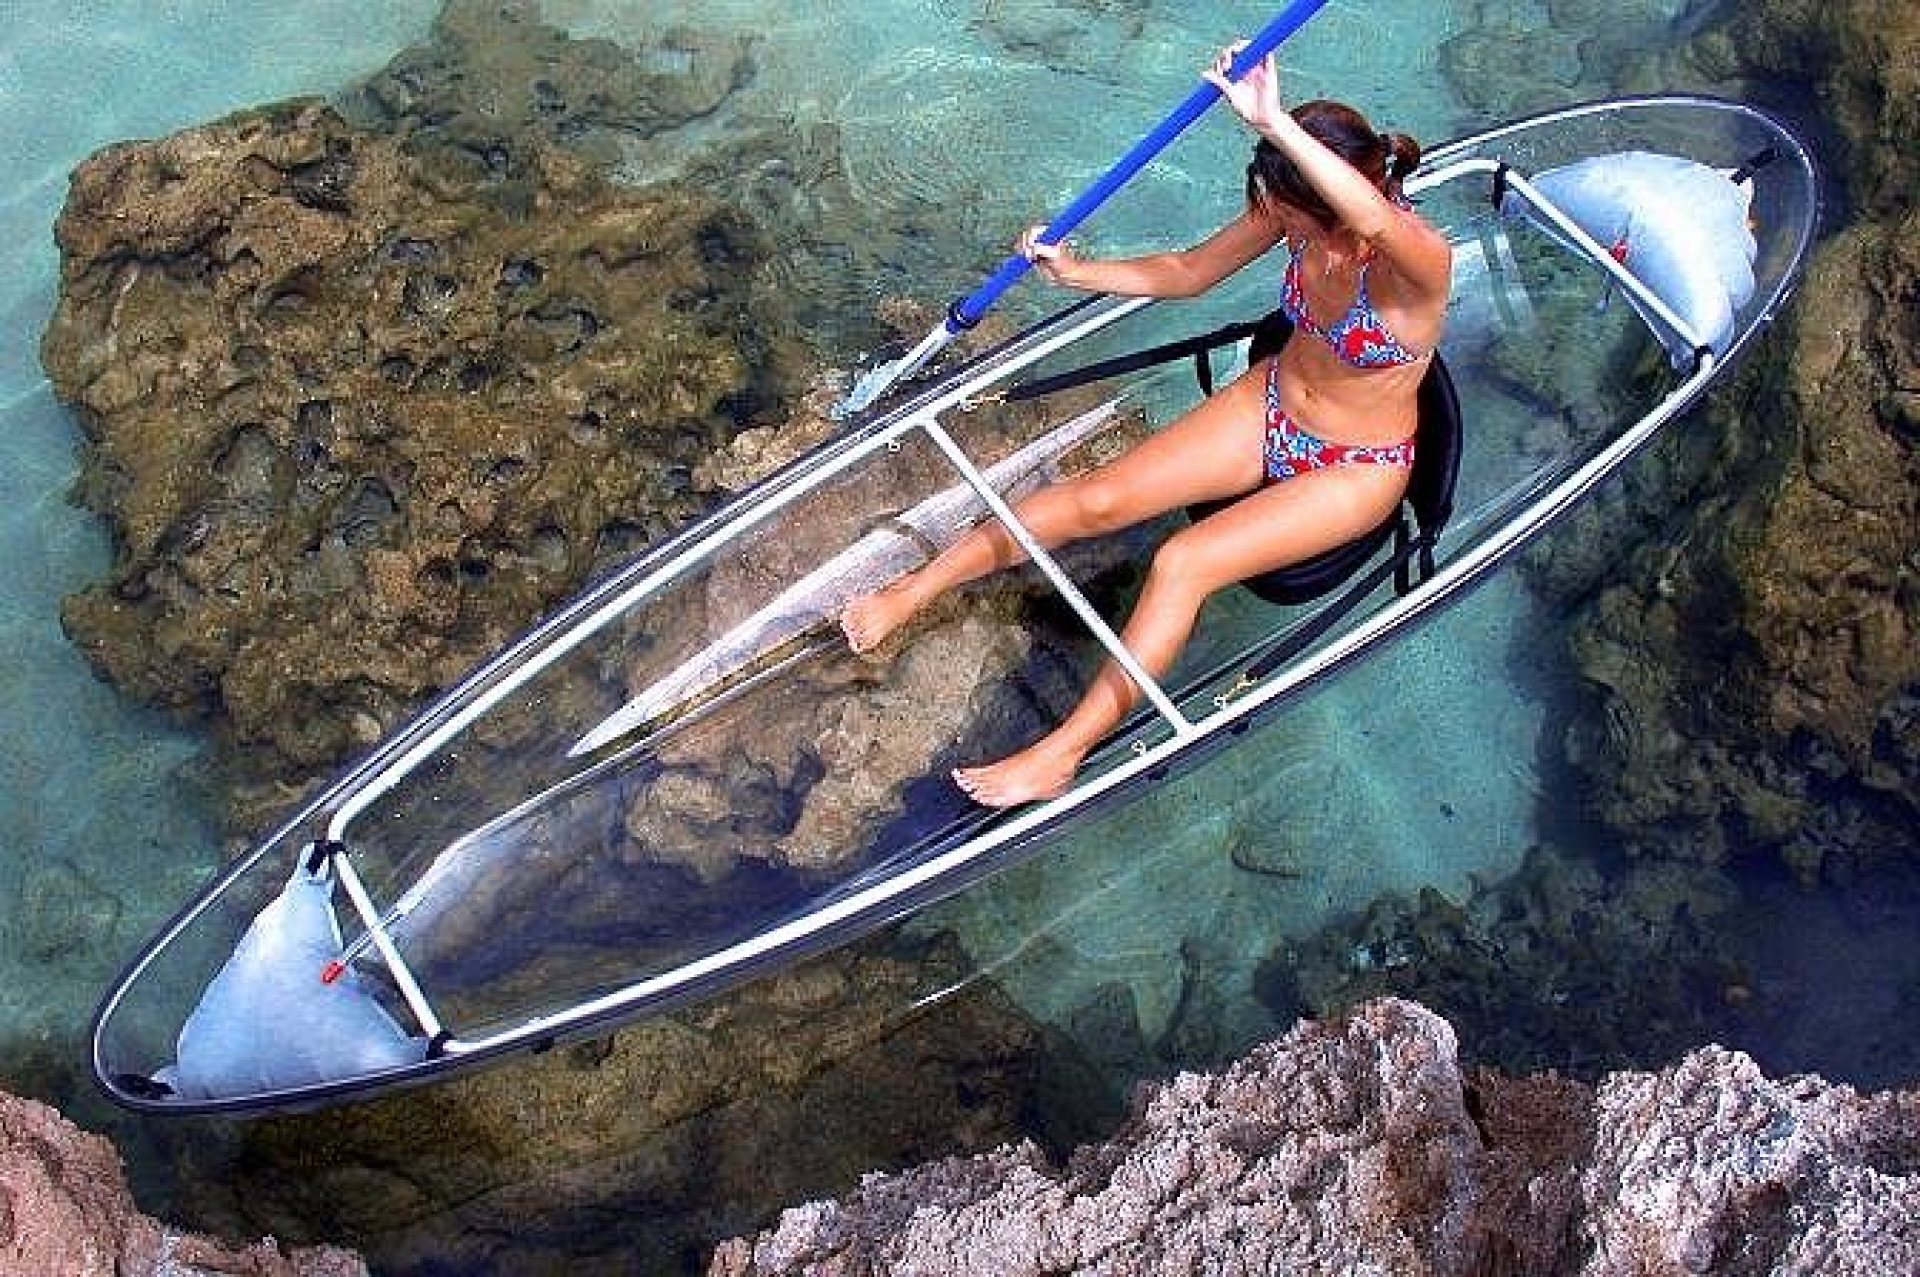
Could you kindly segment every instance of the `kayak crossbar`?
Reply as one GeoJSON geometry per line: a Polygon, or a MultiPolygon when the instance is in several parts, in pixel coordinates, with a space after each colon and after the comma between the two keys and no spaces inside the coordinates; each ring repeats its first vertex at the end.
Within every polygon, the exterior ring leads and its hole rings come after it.
{"type": "Polygon", "coordinates": [[[326,854],[327,862],[366,927],[372,943],[384,961],[392,978],[429,1041],[437,1041],[445,1035],[443,1025],[388,932],[383,917],[342,844],[332,844],[318,849],[326,854]]]}
{"type": "Polygon", "coordinates": [[[1148,673],[1051,554],[1042,545],[983,474],[937,420],[928,417],[922,427],[1037,568],[1043,572],[1054,587],[1149,702],[1169,722],[1177,736],[1185,737],[1196,730],[1152,675],[1148,673]]]}

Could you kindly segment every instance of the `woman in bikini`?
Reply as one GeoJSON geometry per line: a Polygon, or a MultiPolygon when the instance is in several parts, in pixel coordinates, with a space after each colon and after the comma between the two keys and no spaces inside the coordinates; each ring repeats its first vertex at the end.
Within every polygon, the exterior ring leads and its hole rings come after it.
{"type": "MultiPolygon", "coordinates": [[[[1418,163],[1419,148],[1409,137],[1380,135],[1352,108],[1321,100],[1285,110],[1271,57],[1233,83],[1225,77],[1237,45],[1222,52],[1207,76],[1259,138],[1247,175],[1247,208],[1240,216],[1191,249],[1120,260],[1093,261],[1024,233],[1019,246],[1051,282],[1088,291],[1158,297],[1197,296],[1280,244],[1287,248],[1280,303],[1295,329],[1283,349],[1121,457],[1087,474],[1046,487],[1019,502],[1015,512],[1042,545],[1050,546],[1121,529],[1174,510],[1228,499],[1232,504],[1170,536],[1156,552],[1122,640],[1149,674],[1164,674],[1185,644],[1205,599],[1227,585],[1310,558],[1373,529],[1394,510],[1407,484],[1414,453],[1416,393],[1441,333],[1450,286],[1451,250],[1444,237],[1414,212],[1401,193],[1401,181],[1418,163]]],[[[1082,759],[1130,710],[1139,692],[1119,666],[1109,660],[1072,713],[1045,737],[1004,760],[954,771],[955,782],[978,803],[1005,807],[1058,794],[1068,788],[1082,759]]],[[[1023,560],[1019,546],[996,521],[983,522],[927,565],[846,606],[841,623],[854,650],[871,650],[944,591],[1023,560]]]]}

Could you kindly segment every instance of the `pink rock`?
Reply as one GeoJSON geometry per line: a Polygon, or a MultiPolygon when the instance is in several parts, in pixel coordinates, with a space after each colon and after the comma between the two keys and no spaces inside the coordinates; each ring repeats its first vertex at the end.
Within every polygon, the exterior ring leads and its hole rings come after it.
{"type": "Polygon", "coordinates": [[[141,1213],[131,1198],[119,1155],[105,1138],[81,1130],[45,1104],[0,1094],[0,1272],[9,1277],[130,1277],[167,1274],[222,1274],[234,1277],[367,1277],[367,1267],[356,1254],[330,1246],[284,1250],[270,1238],[242,1247],[177,1232],[141,1213]]]}

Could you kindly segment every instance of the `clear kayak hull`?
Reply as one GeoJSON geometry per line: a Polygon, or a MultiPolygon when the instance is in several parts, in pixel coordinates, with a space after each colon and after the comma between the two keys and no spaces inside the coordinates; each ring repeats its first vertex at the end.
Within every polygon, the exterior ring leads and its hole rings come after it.
{"type": "MultiPolygon", "coordinates": [[[[1029,855],[1092,811],[1139,800],[1175,769],[1197,765],[1315,681],[1400,634],[1498,568],[1700,397],[1791,294],[1817,225],[1818,181],[1804,146],[1768,115],[1715,99],[1659,97],[1572,107],[1433,149],[1413,185],[1424,212],[1456,243],[1456,288],[1445,349],[1468,426],[1454,513],[1420,578],[1282,609],[1237,592],[1210,605],[1192,647],[1061,798],[1002,813],[974,809],[946,778],[949,767],[1014,748],[1053,721],[1116,644],[1142,542],[1037,557],[1037,566],[952,602],[874,657],[849,653],[832,623],[845,599],[898,575],[1029,489],[1173,417],[1198,394],[1187,364],[1151,366],[1026,405],[997,403],[1056,374],[1268,309],[1274,284],[1256,269],[1200,304],[1094,298],[1048,318],[965,366],[900,392],[828,442],[590,588],[462,681],[211,882],[134,960],[101,1002],[92,1040],[94,1071],[113,1099],[149,1112],[258,1111],[305,1107],[408,1084],[702,998],[874,931],[1029,855]],[[1722,173],[1771,156],[1742,188],[1755,238],[1747,285],[1705,334],[1684,286],[1633,276],[1634,257],[1561,210],[1529,176],[1633,151],[1677,156],[1722,173]],[[303,1023],[341,1049],[280,1059],[303,1023]]],[[[1666,232],[1644,215],[1634,233],[1656,246],[1666,232]]]]}

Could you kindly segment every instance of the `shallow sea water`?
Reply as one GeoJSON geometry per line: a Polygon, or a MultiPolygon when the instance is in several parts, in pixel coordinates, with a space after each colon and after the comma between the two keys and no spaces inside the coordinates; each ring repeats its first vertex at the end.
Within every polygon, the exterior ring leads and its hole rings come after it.
{"type": "MultiPolygon", "coordinates": [[[[90,1126],[113,1122],[85,1081],[85,1022],[106,980],[219,860],[219,850],[190,783],[201,742],[191,732],[130,706],[95,678],[58,629],[59,598],[102,572],[109,551],[91,518],[67,504],[77,430],[40,373],[35,350],[55,293],[58,258],[49,234],[71,167],[97,147],[122,138],[155,136],[269,99],[342,90],[424,35],[438,0],[316,1],[295,7],[236,0],[174,0],[167,4],[7,0],[0,42],[0,226],[12,264],[0,284],[0,630],[9,672],[0,689],[0,1085],[57,1102],[90,1126]]],[[[1097,989],[1124,990],[1144,1038],[1195,1037],[1190,1004],[1203,987],[1210,1018],[1194,1058],[1235,1050],[1287,1026],[1252,995],[1256,968],[1279,946],[1388,891],[1460,890],[1513,871],[1548,826],[1572,820],[1576,801],[1546,763],[1572,675],[1554,659],[1557,631],[1510,572],[1395,649],[1358,666],[1159,798],[932,912],[912,927],[955,932],[979,967],[1035,1015],[1064,1027],[1097,989]],[[1233,853],[1253,843],[1287,850],[1279,871],[1247,873],[1233,853]]],[[[1209,48],[1270,16],[1262,3],[1089,5],[1041,0],[826,0],[803,6],[729,0],[546,0],[542,16],[582,37],[682,26],[760,36],[754,77],[709,121],[646,143],[637,156],[653,172],[758,114],[832,123],[843,131],[848,175],[861,197],[938,227],[947,274],[915,292],[938,303],[994,266],[1015,228],[1060,206],[1187,91],[1209,48]]],[[[1539,25],[1544,16],[1527,2],[1336,3],[1286,47],[1289,92],[1350,97],[1393,126],[1436,141],[1476,123],[1436,74],[1438,45],[1469,23],[1539,25]]],[[[1232,211],[1244,138],[1213,119],[1140,177],[1087,232],[1105,252],[1186,241],[1232,211]]],[[[1821,1013],[1775,1026],[1798,1065],[1859,1022],[1808,988],[1821,1013]]],[[[1900,920],[1850,921],[1829,910],[1805,924],[1865,947],[1911,935],[1900,920]]],[[[164,1169],[135,1166],[147,1196],[166,1198],[164,1169]]],[[[846,281],[850,296],[898,290],[890,278],[846,281]]]]}
{"type": "MultiPolygon", "coordinates": [[[[82,1023],[104,980],[218,861],[218,848],[186,781],[201,744],[192,733],[130,705],[97,680],[59,630],[59,599],[103,572],[109,552],[97,523],[65,499],[76,472],[74,422],[53,397],[37,361],[37,343],[56,294],[58,257],[50,234],[72,165],[118,139],[159,136],[265,100],[340,92],[424,36],[440,4],[426,0],[370,6],[335,0],[291,10],[236,0],[73,4],[15,0],[0,48],[0,127],[11,141],[0,159],[0,232],[12,247],[13,268],[0,282],[0,319],[12,340],[0,345],[0,622],[11,669],[0,696],[0,901],[0,1081],[84,1105],[92,1097],[75,1080],[82,1023]]],[[[542,17],[584,38],[684,27],[758,38],[755,75],[714,120],[643,146],[636,157],[656,172],[737,122],[768,114],[831,121],[845,130],[849,175],[863,199],[966,212],[951,229],[953,279],[928,285],[934,299],[996,263],[1010,229],[1060,206],[1189,89],[1207,48],[1267,19],[1260,4],[1221,5],[1201,23],[1184,5],[1144,5],[1103,21],[1074,5],[840,0],[797,8],[756,3],[649,3],[644,0],[550,0],[542,17]],[[1060,110],[1060,102],[1100,100],[1102,111],[1060,110]]],[[[1116,198],[1089,232],[1115,248],[1196,234],[1237,195],[1216,173],[1237,173],[1238,133],[1211,118],[1116,198]]],[[[1383,101],[1405,68],[1389,57],[1348,62],[1346,50],[1368,46],[1362,9],[1335,3],[1289,44],[1284,65],[1300,84],[1331,82],[1338,66],[1345,91],[1383,101]]],[[[1405,76],[1424,93],[1397,98],[1407,128],[1438,132],[1458,113],[1433,75],[1405,76]]],[[[1404,46],[1429,61],[1450,20],[1442,7],[1407,6],[1404,46]]],[[[1494,848],[1531,799],[1518,792],[1488,825],[1494,848]]],[[[1513,708],[1521,724],[1538,715],[1521,698],[1513,708]]]]}
{"type": "Polygon", "coordinates": [[[192,734],[130,705],[95,677],[58,628],[59,599],[104,572],[109,552],[97,523],[65,499],[77,472],[75,423],[53,397],[36,354],[56,294],[59,257],[51,235],[71,168],[97,148],[122,139],[159,136],[265,100],[331,91],[378,68],[425,32],[438,6],[415,2],[368,5],[329,0],[296,8],[215,0],[158,4],[7,0],[0,32],[0,235],[10,263],[0,286],[0,632],[9,671],[0,689],[0,998],[0,1083],[65,1103],[91,1101],[80,1052],[90,1002],[138,943],[217,862],[219,849],[187,782],[201,743],[192,734]]]}

